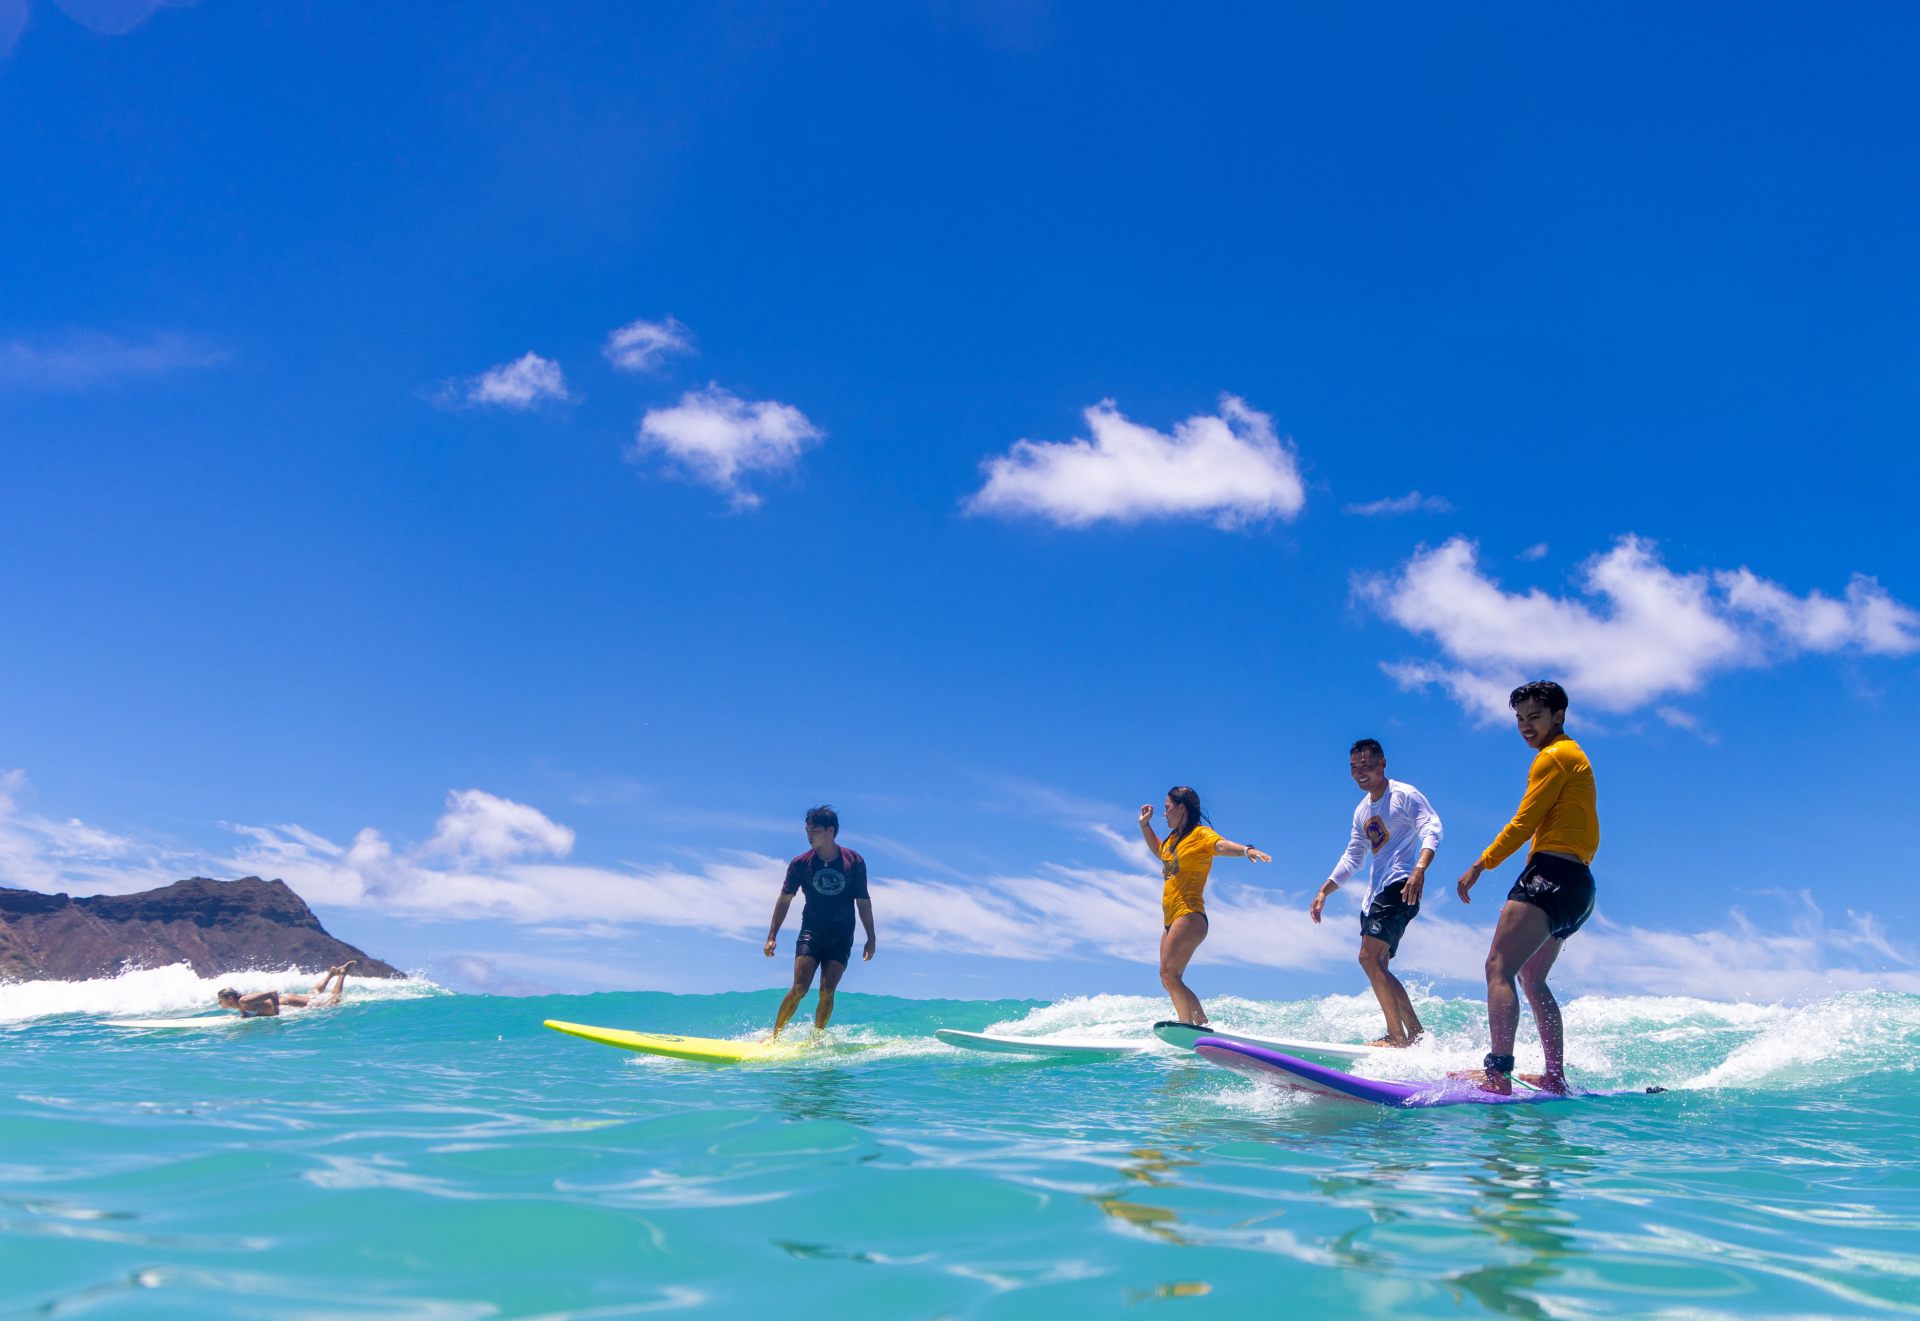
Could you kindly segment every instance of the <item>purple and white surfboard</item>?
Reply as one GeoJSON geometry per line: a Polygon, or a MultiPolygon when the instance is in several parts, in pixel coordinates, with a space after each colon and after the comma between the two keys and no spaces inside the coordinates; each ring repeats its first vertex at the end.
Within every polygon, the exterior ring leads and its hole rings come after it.
{"type": "Polygon", "coordinates": [[[1487,1091],[1467,1079],[1447,1079],[1425,1082],[1384,1081],[1362,1077],[1271,1050],[1205,1036],[1195,1043],[1194,1050],[1208,1061],[1258,1079],[1279,1082],[1309,1093],[1402,1108],[1421,1108],[1465,1104],[1518,1104],[1560,1101],[1602,1095],[1648,1095],[1666,1090],[1658,1087],[1619,1092],[1562,1094],[1533,1090],[1518,1085],[1508,1096],[1487,1091]]]}

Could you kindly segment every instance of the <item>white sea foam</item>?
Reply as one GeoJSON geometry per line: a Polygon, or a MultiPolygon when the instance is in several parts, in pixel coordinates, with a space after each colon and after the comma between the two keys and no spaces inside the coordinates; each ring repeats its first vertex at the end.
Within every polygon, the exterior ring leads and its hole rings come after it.
{"type": "MultiPolygon", "coordinates": [[[[1790,1087],[1875,1072],[1920,1069],[1920,996],[1891,992],[1848,992],[1801,1005],[1711,1001],[1689,996],[1582,996],[1563,1003],[1568,1068],[1574,1077],[1600,1087],[1655,1083],[1677,1088],[1790,1087]]],[[[1207,998],[1211,1020],[1224,1030],[1262,1037],[1356,1042],[1371,1039],[1383,1030],[1379,1009],[1371,993],[1264,1002],[1228,995],[1207,998]]],[[[1425,1082],[1478,1064],[1488,1045],[1484,1002],[1474,997],[1445,998],[1409,988],[1429,1033],[1413,1048],[1360,1061],[1353,1070],[1367,1076],[1425,1082]]],[[[1098,995],[1065,999],[993,1025],[992,1031],[1028,1036],[1069,1035],[1119,1041],[1150,1040],[1150,1024],[1170,1016],[1169,1002],[1154,996],[1098,995]]],[[[1530,1014],[1523,1008],[1516,1058],[1521,1072],[1538,1072],[1545,1064],[1530,1014]]]]}
{"type": "MultiPolygon", "coordinates": [[[[251,970],[202,979],[185,962],[162,968],[128,971],[116,977],[81,981],[37,981],[0,983],[0,1026],[59,1016],[151,1017],[214,1009],[216,990],[229,986],[247,993],[272,989],[288,992],[311,993],[317,975],[290,968],[277,972],[251,970]]],[[[343,1002],[416,998],[443,993],[433,982],[422,978],[390,979],[355,978],[349,975],[343,1002]]]]}
{"type": "Polygon", "coordinates": [[[1920,998],[1909,995],[1867,992],[1838,995],[1801,1007],[1773,1007],[1755,1035],[1686,1086],[1703,1088],[1815,1083],[1866,1072],[1914,1070],[1920,1062],[1920,998]]]}
{"type": "Polygon", "coordinates": [[[1072,997],[1035,1009],[1020,1017],[992,1024],[987,1031],[1033,1037],[1070,1035],[1093,1040],[1152,1041],[1151,1026],[1158,1019],[1168,1017],[1171,1009],[1163,999],[1130,995],[1106,994],[1082,997],[1072,997]]]}

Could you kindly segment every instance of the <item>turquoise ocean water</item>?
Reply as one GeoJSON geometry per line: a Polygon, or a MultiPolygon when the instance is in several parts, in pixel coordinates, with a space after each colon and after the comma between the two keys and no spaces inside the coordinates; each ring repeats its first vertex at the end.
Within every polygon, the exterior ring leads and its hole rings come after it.
{"type": "MultiPolygon", "coordinates": [[[[703,1310],[712,1315],[878,1317],[1250,1316],[1391,1311],[1407,1315],[1864,1315],[1920,1312],[1920,996],[1862,993],[1786,1008],[1663,998],[1582,998],[1567,1006],[1577,1079],[1598,1088],[1664,1083],[1667,1095],[1540,1106],[1394,1111],[1279,1092],[1174,1051],[1089,1064],[960,1053],[932,1040],[937,1026],[1144,1037],[1165,1002],[1133,995],[1036,1002],[914,1001],[844,993],[830,1042],[793,1063],[720,1067],[646,1059],[545,1031],[544,1017],[702,1035],[744,1036],[769,1020],[777,992],[689,997],[647,993],[520,999],[449,994],[425,983],[355,985],[341,1007],[201,1033],[126,1033],[101,1020],[203,1010],[213,986],[176,968],[94,983],[0,985],[0,1316],[586,1318],[703,1310]]],[[[1216,1022],[1252,1031],[1356,1040],[1378,1029],[1370,996],[1279,1003],[1209,999],[1216,1022]]],[[[1477,1062],[1485,1036],[1478,1002],[1430,999],[1421,1006],[1435,1035],[1390,1071],[1427,1077],[1477,1062]]]]}

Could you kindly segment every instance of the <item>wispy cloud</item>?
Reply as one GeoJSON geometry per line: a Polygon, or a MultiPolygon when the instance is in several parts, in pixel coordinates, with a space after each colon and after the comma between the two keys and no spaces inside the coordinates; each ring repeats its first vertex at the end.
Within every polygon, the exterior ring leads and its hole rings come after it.
{"type": "Polygon", "coordinates": [[[1418,512],[1446,513],[1452,510],[1452,504],[1442,497],[1424,495],[1415,489],[1402,496],[1381,499],[1366,503],[1348,505],[1343,508],[1345,513],[1369,517],[1397,515],[1418,512]]]}
{"type": "Polygon", "coordinates": [[[1729,669],[1764,666],[1807,652],[1898,656],[1920,651],[1920,613],[1895,600],[1873,579],[1856,575],[1838,600],[1816,591],[1800,597],[1744,568],[1733,571],[1678,573],[1664,566],[1654,543],[1630,535],[1580,567],[1578,584],[1585,599],[1552,596],[1538,589],[1510,594],[1480,569],[1475,544],[1461,537],[1415,554],[1397,573],[1357,579],[1356,594],[1386,618],[1436,641],[1443,659],[1386,664],[1384,668],[1406,688],[1439,685],[1465,707],[1487,719],[1506,719],[1506,695],[1516,683],[1543,676],[1557,677],[1584,708],[1623,713],[1700,689],[1712,675],[1729,669]]]}
{"type": "Polygon", "coordinates": [[[124,35],[136,29],[161,9],[193,7],[198,0],[56,0],[57,5],[69,18],[97,32],[109,35],[124,35]]]}
{"type": "MultiPolygon", "coordinates": [[[[341,844],[296,825],[234,827],[242,842],[228,857],[192,863],[206,874],[280,877],[315,906],[355,908],[403,919],[511,924],[542,940],[628,939],[648,929],[692,930],[758,944],[784,873],[785,859],[749,851],[700,854],[697,865],[601,866],[569,862],[574,833],[532,806],[470,788],[449,793],[446,809],[420,844],[396,844],[370,828],[341,844]]],[[[1807,891],[1788,894],[1786,923],[1764,926],[1736,908],[1719,927],[1662,929],[1609,922],[1604,873],[1600,914],[1566,947],[1555,981],[1568,991],[1747,999],[1794,999],[1859,988],[1920,992],[1917,962],[1870,915],[1852,911],[1830,920],[1807,891]]],[[[1136,845],[1137,858],[1116,847],[1117,867],[1049,865],[951,880],[901,875],[904,852],[876,872],[875,903],[890,947],[1027,962],[1077,958],[1151,966],[1158,943],[1161,878],[1136,845]]],[[[1258,869],[1219,867],[1208,891],[1212,929],[1196,971],[1209,984],[1230,983],[1235,966],[1320,973],[1353,981],[1358,887],[1342,890],[1320,926],[1307,918],[1310,887],[1277,887],[1258,869]]],[[[23,773],[0,774],[0,883],[34,889],[124,893],[177,879],[181,869],[159,870],[158,851],[74,821],[61,823],[22,810],[23,773]]],[[[1435,885],[1395,964],[1400,971],[1473,989],[1479,982],[1497,903],[1460,907],[1447,887],[1435,885]]],[[[590,958],[521,952],[449,954],[460,977],[475,984],[524,991],[547,985],[609,984],[590,958]]]]}
{"type": "Polygon", "coordinates": [[[228,350],[192,336],[164,331],[142,339],[130,339],[108,333],[88,331],[35,340],[17,338],[0,343],[0,388],[58,390],[75,390],[152,379],[182,371],[219,365],[231,356],[228,350]]]}
{"type": "Polygon", "coordinates": [[[0,886],[52,892],[123,893],[166,884],[180,878],[168,864],[179,861],[170,851],[114,834],[74,818],[63,820],[34,813],[26,805],[32,793],[24,770],[0,771],[0,886]]]}
{"type": "MultiPolygon", "coordinates": [[[[232,865],[286,878],[299,893],[328,902],[451,919],[503,918],[527,926],[598,924],[615,936],[621,928],[676,927],[758,942],[784,871],[784,859],[748,852],[727,854],[694,867],[608,868],[552,862],[508,862],[481,869],[435,867],[423,851],[367,850],[364,837],[346,850],[281,830],[258,835],[280,841],[269,853],[244,852],[232,865]]],[[[1662,930],[1596,920],[1568,945],[1555,976],[1570,991],[1748,999],[1759,986],[1770,1000],[1870,988],[1920,992],[1920,972],[1870,916],[1849,912],[1840,923],[1830,923],[1808,895],[1800,895],[1800,913],[1784,928],[1765,929],[1736,910],[1725,927],[1662,930]]],[[[1150,964],[1155,956],[1161,880],[1143,857],[1139,867],[1044,866],[1031,871],[975,876],[959,883],[889,875],[876,882],[875,899],[891,946],[1025,962],[1070,958],[1150,964]]],[[[1336,917],[1316,926],[1307,918],[1308,890],[1277,889],[1229,874],[1217,875],[1207,897],[1212,931],[1199,960],[1227,979],[1233,966],[1343,975],[1351,973],[1356,937],[1352,922],[1336,917]]],[[[1396,968],[1470,989],[1479,984],[1497,903],[1483,912],[1459,908],[1445,889],[1434,887],[1427,912],[1410,932],[1396,968]]],[[[1348,907],[1358,903],[1357,891],[1343,893],[1348,907]]]]}
{"type": "Polygon", "coordinates": [[[0,0],[0,59],[10,55],[15,45],[26,28],[30,17],[30,12],[27,0],[0,0]]]}
{"type": "Polygon", "coordinates": [[[635,320],[611,332],[602,350],[608,361],[621,370],[637,372],[650,372],[658,369],[667,356],[692,353],[694,349],[691,331],[669,315],[664,321],[635,320]]]}
{"type": "Polygon", "coordinates": [[[1109,399],[1084,412],[1092,438],[1060,442],[1017,441],[1006,455],[985,461],[986,484],[967,501],[968,512],[987,515],[1037,517],[1064,527],[1085,527],[1100,521],[1123,523],[1176,518],[1204,518],[1225,529],[1271,518],[1291,519],[1304,507],[1305,491],[1294,452],[1276,433],[1271,418],[1230,395],[1222,397],[1218,414],[1193,416],[1175,425],[1171,436],[1128,420],[1109,399]]]}
{"type": "MultiPolygon", "coordinates": [[[[192,6],[198,0],[54,0],[58,8],[74,21],[96,32],[112,36],[124,35],[138,27],[160,9],[192,6]]],[[[0,58],[8,55],[28,24],[32,7],[28,0],[0,0],[0,58]]]]}
{"type": "MultiPolygon", "coordinates": [[[[1892,945],[1873,917],[1848,911],[1843,921],[1832,923],[1807,894],[1796,895],[1798,910],[1786,924],[1767,929],[1736,908],[1722,927],[1656,928],[1606,921],[1606,880],[1603,874],[1600,912],[1567,944],[1555,968],[1554,982],[1563,992],[1692,996],[1718,1000],[1792,1000],[1851,990],[1920,991],[1920,974],[1911,955],[1892,945]]],[[[1499,904],[1479,900],[1469,909],[1453,900],[1450,888],[1429,887],[1421,916],[1410,928],[1394,966],[1401,973],[1458,984],[1469,994],[1483,982],[1484,962],[1499,904]]],[[[1356,936],[1350,920],[1330,921],[1322,929],[1336,928],[1341,962],[1350,960],[1356,936]]],[[[1286,939],[1277,928],[1255,938],[1286,939]]]]}
{"type": "Polygon", "coordinates": [[[455,379],[443,383],[433,396],[434,402],[449,408],[478,407],[503,407],[519,411],[529,410],[547,402],[566,402],[570,398],[560,364],[530,351],[519,358],[493,367],[473,377],[455,379]]]}
{"type": "MultiPolygon", "coordinates": [[[[584,984],[595,990],[622,991],[638,990],[634,968],[621,964],[607,964],[574,951],[547,955],[492,950],[452,953],[437,957],[428,970],[436,979],[495,996],[536,996],[577,989],[584,984]]],[[[645,989],[671,989],[656,985],[645,989]]]]}
{"type": "Polygon", "coordinates": [[[772,401],[746,402],[714,383],[704,390],[685,393],[674,407],[650,410],[644,416],[630,456],[638,461],[654,454],[664,455],[683,475],[727,494],[735,509],[757,508],[763,499],[743,484],[751,474],[777,474],[794,469],[803,453],[824,436],[797,407],[772,401]]]}
{"type": "Polygon", "coordinates": [[[1521,551],[1516,558],[1522,561],[1531,562],[1543,559],[1549,552],[1550,546],[1543,542],[1534,544],[1521,551]]]}

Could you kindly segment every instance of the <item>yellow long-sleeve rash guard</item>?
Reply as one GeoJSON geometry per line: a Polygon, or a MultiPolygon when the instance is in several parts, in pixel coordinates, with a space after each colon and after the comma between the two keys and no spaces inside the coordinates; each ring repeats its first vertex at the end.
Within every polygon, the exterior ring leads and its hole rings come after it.
{"type": "Polygon", "coordinates": [[[1483,853],[1479,861],[1484,869],[1494,869],[1531,837],[1533,850],[1569,854],[1590,865],[1600,842],[1596,790],[1592,767],[1585,753],[1573,739],[1564,735],[1538,752],[1530,768],[1527,788],[1515,816],[1483,853]]]}

